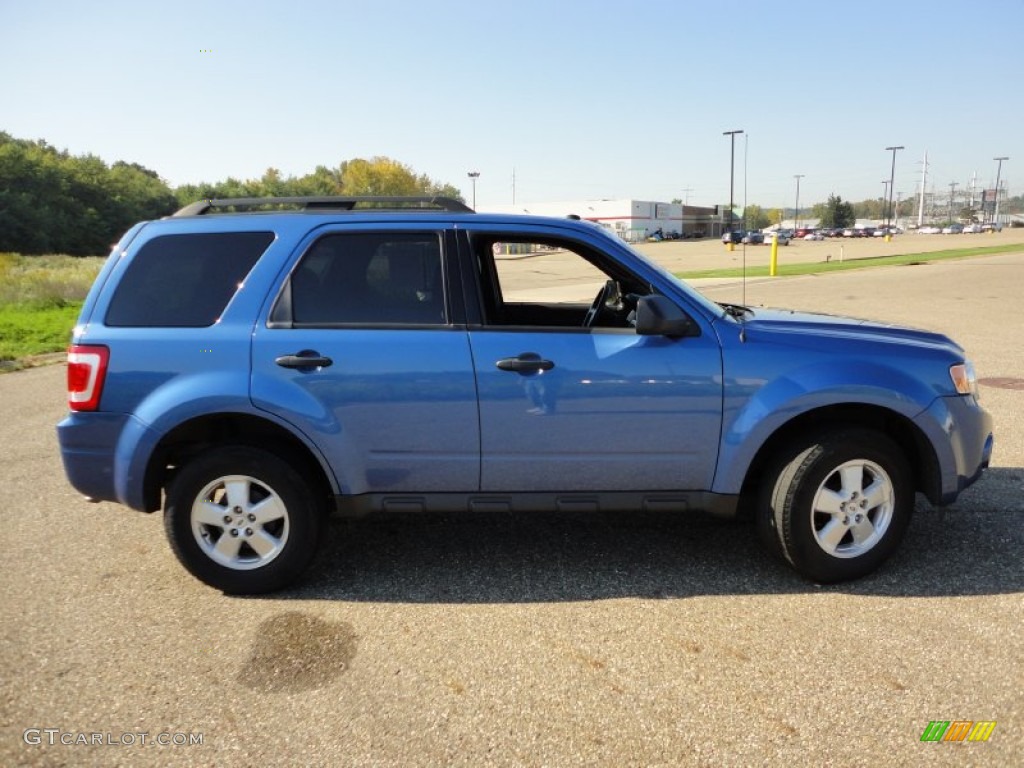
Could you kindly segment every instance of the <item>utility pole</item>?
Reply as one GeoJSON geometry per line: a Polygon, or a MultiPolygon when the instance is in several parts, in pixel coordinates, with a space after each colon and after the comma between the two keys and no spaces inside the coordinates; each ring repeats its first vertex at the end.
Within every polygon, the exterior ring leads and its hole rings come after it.
{"type": "Polygon", "coordinates": [[[793,176],[796,180],[796,199],[794,217],[794,230],[798,229],[799,223],[799,210],[800,212],[799,203],[800,179],[806,175],[804,174],[797,174],[793,176]]]}
{"type": "Polygon", "coordinates": [[[1000,157],[994,158],[998,163],[995,193],[996,194],[994,215],[993,222],[994,224],[998,224],[999,211],[1001,167],[1003,161],[1010,158],[1006,156],[1000,157]]]}
{"type": "Polygon", "coordinates": [[[919,228],[923,225],[924,207],[928,161],[927,150],[925,150],[922,164],[919,202],[917,224],[919,228]]]}
{"type": "MultiPolygon", "coordinates": [[[[894,184],[894,173],[895,167],[896,151],[905,149],[901,144],[900,146],[895,146],[885,147],[886,151],[892,151],[892,161],[889,188],[889,193],[888,208],[891,216],[892,200],[891,196],[894,184]]],[[[888,219],[886,222],[886,227],[890,226],[888,219]]]]}
{"type": "Polygon", "coordinates": [[[723,134],[731,137],[730,185],[730,197],[728,217],[728,231],[732,232],[733,220],[734,190],[734,181],[735,135],[744,133],[743,129],[722,132],[723,134]]]}
{"type": "Polygon", "coordinates": [[[886,205],[889,198],[888,191],[889,180],[885,180],[883,179],[881,183],[883,184],[882,213],[882,218],[883,226],[887,226],[886,215],[886,205]]]}
{"type": "Polygon", "coordinates": [[[951,223],[954,221],[953,211],[954,203],[954,195],[956,186],[958,186],[958,183],[954,181],[949,184],[951,191],[950,191],[949,214],[949,219],[951,223]]]}
{"type": "Polygon", "coordinates": [[[466,174],[471,179],[472,185],[472,196],[473,206],[474,212],[476,209],[476,182],[480,175],[480,171],[471,171],[466,174]]]}
{"type": "Polygon", "coordinates": [[[688,188],[683,189],[685,199],[684,200],[684,206],[688,206],[689,194],[690,192],[694,191],[693,188],[688,188]]]}

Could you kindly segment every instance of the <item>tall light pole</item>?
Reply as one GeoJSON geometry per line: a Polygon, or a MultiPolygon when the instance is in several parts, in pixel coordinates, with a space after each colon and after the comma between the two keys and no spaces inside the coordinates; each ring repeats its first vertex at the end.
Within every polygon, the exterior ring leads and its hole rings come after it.
{"type": "Polygon", "coordinates": [[[883,199],[882,197],[883,205],[882,216],[883,226],[887,226],[887,220],[886,207],[889,199],[888,188],[890,181],[883,179],[881,183],[883,184],[883,199]]]}
{"type": "Polygon", "coordinates": [[[476,209],[476,182],[480,175],[480,171],[471,171],[466,175],[471,179],[472,185],[472,196],[473,206],[474,212],[476,209]]]}
{"type": "Polygon", "coordinates": [[[998,225],[1000,189],[1001,169],[1002,161],[1010,159],[1008,156],[1000,157],[994,158],[998,163],[997,175],[995,193],[996,196],[995,201],[995,205],[993,223],[998,225]]]}
{"type": "Polygon", "coordinates": [[[800,179],[806,175],[804,174],[797,174],[793,176],[796,180],[796,196],[794,216],[794,230],[798,229],[799,219],[799,201],[800,179]]]}
{"type": "Polygon", "coordinates": [[[955,222],[954,221],[953,211],[954,207],[954,198],[955,188],[960,184],[954,181],[949,184],[951,190],[950,194],[949,213],[949,218],[951,223],[955,222]]]}
{"type": "Polygon", "coordinates": [[[728,231],[732,232],[733,210],[734,186],[734,169],[735,147],[735,135],[745,133],[742,129],[723,132],[723,135],[729,135],[731,139],[730,183],[730,196],[728,222],[728,231]]]}
{"type": "Polygon", "coordinates": [[[902,150],[906,147],[902,146],[894,146],[886,147],[885,149],[892,152],[892,159],[890,180],[889,187],[889,195],[886,222],[887,229],[890,225],[892,202],[892,195],[894,180],[894,175],[896,152],[898,150],[902,150]]]}

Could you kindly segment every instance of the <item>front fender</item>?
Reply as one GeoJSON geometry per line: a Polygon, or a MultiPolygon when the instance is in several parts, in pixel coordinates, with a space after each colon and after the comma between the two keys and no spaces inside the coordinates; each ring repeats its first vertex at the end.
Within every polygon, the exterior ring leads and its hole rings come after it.
{"type": "MultiPolygon", "coordinates": [[[[788,372],[759,386],[750,380],[729,380],[726,385],[720,458],[713,485],[715,493],[738,494],[751,465],[762,446],[780,429],[797,417],[818,409],[845,405],[878,407],[897,414],[922,426],[918,418],[937,397],[936,393],[919,380],[894,367],[863,360],[854,360],[850,362],[810,365],[788,372]]],[[[924,432],[935,447],[937,431],[936,426],[924,432]]]]}

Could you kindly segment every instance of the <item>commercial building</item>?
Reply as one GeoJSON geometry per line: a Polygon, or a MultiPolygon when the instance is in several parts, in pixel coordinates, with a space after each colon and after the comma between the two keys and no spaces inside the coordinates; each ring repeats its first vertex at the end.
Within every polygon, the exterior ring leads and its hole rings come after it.
{"type": "Polygon", "coordinates": [[[673,233],[686,238],[697,237],[717,237],[721,235],[723,217],[727,208],[723,206],[706,207],[669,203],[628,199],[609,200],[586,200],[522,204],[488,207],[488,211],[503,213],[526,213],[536,215],[560,217],[575,216],[597,223],[613,231],[620,237],[629,242],[641,241],[659,231],[667,235],[673,233]]]}

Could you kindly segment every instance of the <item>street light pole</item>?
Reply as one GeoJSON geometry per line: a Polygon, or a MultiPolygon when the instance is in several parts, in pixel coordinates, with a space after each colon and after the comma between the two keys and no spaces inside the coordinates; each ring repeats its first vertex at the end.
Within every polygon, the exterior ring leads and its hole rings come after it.
{"type": "Polygon", "coordinates": [[[1000,187],[1001,171],[1001,166],[1003,161],[1011,158],[1004,156],[1002,157],[993,158],[998,162],[998,166],[995,193],[995,204],[993,224],[998,224],[999,210],[1000,187]]]}
{"type": "Polygon", "coordinates": [[[732,231],[733,212],[734,184],[735,135],[745,133],[742,129],[723,132],[723,135],[729,135],[731,139],[730,183],[730,196],[728,220],[728,232],[732,231]]]}
{"type": "Polygon", "coordinates": [[[794,216],[794,232],[798,228],[799,222],[799,203],[800,179],[806,175],[804,174],[797,174],[793,176],[796,180],[796,196],[794,216]]]}
{"type": "Polygon", "coordinates": [[[902,150],[906,147],[902,146],[894,146],[886,147],[885,149],[892,152],[892,160],[890,180],[888,192],[889,196],[888,201],[888,205],[886,221],[886,228],[890,226],[891,219],[892,199],[892,193],[894,186],[894,175],[896,152],[898,150],[902,150]]]}
{"type": "Polygon", "coordinates": [[[888,226],[888,221],[887,206],[889,198],[888,191],[888,187],[891,181],[883,179],[881,183],[883,184],[883,204],[882,217],[883,227],[888,226]]]}
{"type": "Polygon", "coordinates": [[[480,175],[480,171],[471,171],[466,175],[471,179],[472,185],[472,196],[473,206],[474,212],[476,209],[476,182],[480,175]]]}

